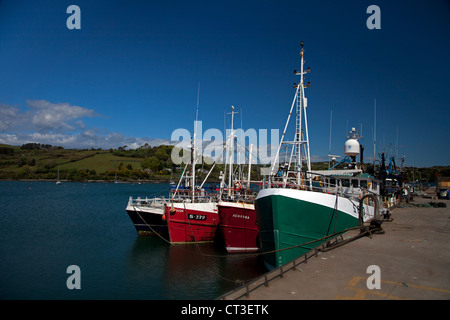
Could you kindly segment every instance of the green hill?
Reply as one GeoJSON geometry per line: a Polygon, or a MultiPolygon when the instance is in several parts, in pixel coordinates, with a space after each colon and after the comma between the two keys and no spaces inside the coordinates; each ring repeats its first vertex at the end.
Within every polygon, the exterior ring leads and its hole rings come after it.
{"type": "MultiPolygon", "coordinates": [[[[183,167],[174,165],[171,160],[172,146],[163,145],[151,147],[147,144],[137,149],[126,150],[126,146],[108,150],[96,149],[66,149],[38,143],[30,143],[20,146],[15,146],[0,144],[0,179],[10,179],[14,180],[25,179],[33,179],[56,180],[59,166],[61,180],[85,181],[92,180],[107,180],[112,181],[116,179],[122,181],[167,181],[172,180],[177,181],[182,172],[183,167]]],[[[450,177],[450,166],[419,168],[406,167],[404,170],[408,180],[418,180],[424,182],[436,182],[437,176],[450,177]]],[[[198,181],[202,180],[210,169],[212,165],[202,164],[197,167],[198,181]]],[[[216,165],[210,176],[211,180],[219,181],[219,172],[224,170],[222,165],[216,165]]],[[[317,162],[312,164],[312,170],[325,170],[329,167],[327,162],[317,162]]],[[[258,165],[252,165],[252,180],[261,180],[258,165]]]]}
{"type": "Polygon", "coordinates": [[[122,148],[106,150],[98,149],[67,149],[39,144],[27,144],[20,147],[0,144],[0,179],[57,179],[58,166],[60,170],[60,179],[80,181],[91,180],[112,180],[116,178],[120,180],[170,180],[172,170],[176,171],[170,159],[170,154],[172,150],[172,146],[143,147],[135,150],[126,150],[122,148]]]}
{"type": "MultiPolygon", "coordinates": [[[[185,166],[177,166],[170,161],[173,146],[163,145],[152,147],[147,144],[137,149],[126,150],[126,146],[108,150],[98,149],[67,149],[36,143],[31,143],[20,146],[14,146],[0,144],[0,179],[7,180],[35,179],[44,180],[57,180],[59,167],[60,180],[81,181],[131,181],[177,181],[185,166]]],[[[198,180],[202,180],[210,169],[211,165],[204,164],[197,167],[198,180]]],[[[220,172],[223,168],[222,165],[217,165],[209,177],[213,180],[218,181],[220,172]]],[[[257,173],[256,167],[252,172],[257,173]]]]}

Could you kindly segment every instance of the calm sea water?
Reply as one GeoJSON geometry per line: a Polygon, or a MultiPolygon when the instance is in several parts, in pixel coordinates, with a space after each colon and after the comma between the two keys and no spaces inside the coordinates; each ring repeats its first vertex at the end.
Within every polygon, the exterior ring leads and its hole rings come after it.
{"type": "Polygon", "coordinates": [[[157,237],[138,237],[134,227],[125,210],[129,196],[147,196],[162,192],[168,192],[169,184],[64,183],[58,186],[53,182],[38,182],[0,181],[0,299],[214,299],[238,286],[237,280],[248,280],[262,274],[266,271],[260,258],[253,256],[242,256],[228,255],[220,245],[212,244],[172,246],[157,237]],[[78,265],[81,271],[81,289],[68,290],[66,283],[69,276],[66,268],[71,265],[78,265]]]}

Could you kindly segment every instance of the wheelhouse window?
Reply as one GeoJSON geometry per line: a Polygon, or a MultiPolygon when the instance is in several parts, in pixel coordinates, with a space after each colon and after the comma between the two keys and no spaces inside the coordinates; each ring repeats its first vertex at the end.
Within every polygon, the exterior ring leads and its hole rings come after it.
{"type": "Polygon", "coordinates": [[[330,187],[336,187],[336,179],[332,178],[330,178],[330,187]]]}
{"type": "Polygon", "coordinates": [[[342,179],[342,186],[344,187],[348,187],[350,186],[350,182],[349,179],[342,179]]]}
{"type": "Polygon", "coordinates": [[[363,188],[367,188],[368,183],[367,180],[360,180],[360,187],[363,188]]]}

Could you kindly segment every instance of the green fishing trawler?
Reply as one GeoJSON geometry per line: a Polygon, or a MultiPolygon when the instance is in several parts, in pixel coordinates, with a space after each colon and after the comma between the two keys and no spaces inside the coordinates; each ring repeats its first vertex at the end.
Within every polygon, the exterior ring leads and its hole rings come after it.
{"type": "Polygon", "coordinates": [[[301,60],[301,70],[293,72],[300,76],[300,83],[294,85],[296,91],[285,127],[275,159],[263,185],[263,189],[258,194],[255,204],[259,228],[261,249],[266,266],[270,269],[278,267],[291,261],[307,253],[328,239],[329,235],[335,235],[343,232],[373,218],[378,213],[379,181],[373,177],[363,172],[356,162],[356,157],[359,153],[358,137],[354,129],[345,146],[345,154],[351,157],[350,168],[342,170],[330,170],[322,172],[312,172],[311,168],[306,109],[307,100],[304,94],[304,89],[309,86],[304,84],[304,76],[310,69],[304,70],[304,52],[303,43],[300,54],[301,60]],[[295,136],[293,141],[285,141],[285,136],[294,106],[296,110],[296,121],[295,136]],[[289,159],[285,158],[284,163],[280,165],[280,148],[284,144],[291,148],[289,159]]]}

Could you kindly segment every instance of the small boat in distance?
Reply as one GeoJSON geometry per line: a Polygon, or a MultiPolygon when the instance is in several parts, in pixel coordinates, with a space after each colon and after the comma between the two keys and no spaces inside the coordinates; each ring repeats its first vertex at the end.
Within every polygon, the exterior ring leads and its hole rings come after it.
{"type": "Polygon", "coordinates": [[[59,185],[63,183],[60,181],[60,165],[58,165],[58,173],[57,178],[56,185],[59,185]]]}

